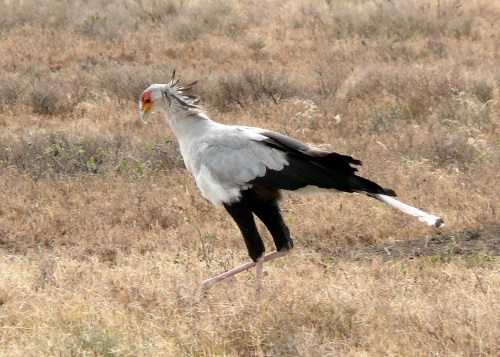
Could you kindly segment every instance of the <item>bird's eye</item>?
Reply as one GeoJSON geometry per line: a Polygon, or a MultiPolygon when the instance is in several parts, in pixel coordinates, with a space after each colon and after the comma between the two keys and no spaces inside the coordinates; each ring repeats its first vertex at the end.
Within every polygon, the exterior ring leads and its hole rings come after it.
{"type": "Polygon", "coordinates": [[[149,104],[151,101],[151,99],[147,98],[146,98],[142,101],[146,104],[149,104]]]}

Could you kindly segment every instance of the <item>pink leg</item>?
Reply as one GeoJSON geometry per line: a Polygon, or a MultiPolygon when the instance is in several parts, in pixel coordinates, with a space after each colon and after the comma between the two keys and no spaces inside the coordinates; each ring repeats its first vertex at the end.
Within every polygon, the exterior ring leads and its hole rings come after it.
{"type": "Polygon", "coordinates": [[[234,268],[224,273],[206,280],[201,283],[202,291],[207,292],[211,287],[213,283],[218,282],[225,279],[252,268],[256,265],[256,289],[258,294],[261,289],[262,285],[263,263],[281,257],[289,253],[289,250],[285,251],[274,251],[258,259],[257,262],[250,262],[234,268]]]}
{"type": "Polygon", "coordinates": [[[260,297],[260,293],[262,288],[262,284],[263,268],[266,256],[262,256],[257,260],[256,265],[255,281],[255,285],[256,293],[257,297],[260,297]]]}

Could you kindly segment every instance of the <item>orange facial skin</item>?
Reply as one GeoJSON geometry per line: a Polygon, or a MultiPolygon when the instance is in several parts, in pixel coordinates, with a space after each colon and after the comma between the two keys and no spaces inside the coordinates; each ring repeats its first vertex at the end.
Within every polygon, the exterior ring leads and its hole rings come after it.
{"type": "Polygon", "coordinates": [[[140,99],[140,109],[141,117],[143,121],[146,121],[151,109],[153,102],[151,96],[151,92],[146,92],[144,93],[143,93],[140,99]]]}

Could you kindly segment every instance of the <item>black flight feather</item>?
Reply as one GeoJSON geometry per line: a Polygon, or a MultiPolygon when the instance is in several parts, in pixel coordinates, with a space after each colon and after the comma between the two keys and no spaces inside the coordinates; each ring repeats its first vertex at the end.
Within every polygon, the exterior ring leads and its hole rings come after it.
{"type": "Polygon", "coordinates": [[[299,141],[279,133],[267,131],[260,133],[268,138],[261,141],[266,145],[287,153],[288,164],[280,171],[268,169],[264,176],[256,178],[249,182],[253,184],[287,190],[296,190],[309,186],[315,186],[325,189],[333,189],[344,192],[364,192],[370,194],[382,194],[392,196],[397,196],[393,190],[383,188],[376,183],[354,174],[358,170],[350,165],[361,165],[361,161],[355,159],[349,156],[313,148],[299,141]]]}

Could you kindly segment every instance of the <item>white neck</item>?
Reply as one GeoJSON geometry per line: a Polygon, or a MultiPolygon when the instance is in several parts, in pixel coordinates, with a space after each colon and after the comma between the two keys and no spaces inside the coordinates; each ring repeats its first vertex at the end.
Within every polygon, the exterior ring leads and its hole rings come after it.
{"type": "Polygon", "coordinates": [[[214,123],[211,119],[202,112],[198,112],[186,109],[172,102],[170,105],[166,104],[166,108],[163,112],[167,122],[171,128],[174,134],[180,142],[185,140],[189,140],[207,125],[214,123]]]}

